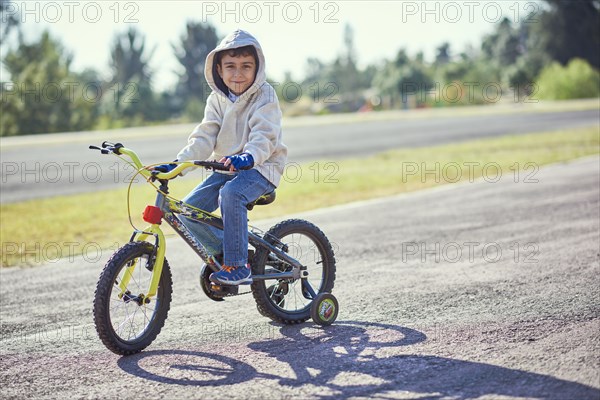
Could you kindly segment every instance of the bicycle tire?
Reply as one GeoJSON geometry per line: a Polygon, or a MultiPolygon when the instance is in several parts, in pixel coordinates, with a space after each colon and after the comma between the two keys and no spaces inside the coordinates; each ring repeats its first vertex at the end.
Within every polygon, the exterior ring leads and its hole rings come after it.
{"type": "MultiPolygon", "coordinates": [[[[273,226],[263,237],[269,243],[274,244],[291,235],[301,235],[306,237],[314,243],[321,259],[315,262],[316,265],[323,264],[320,284],[318,288],[314,288],[317,295],[321,293],[330,293],[334,286],[336,270],[335,257],[331,243],[323,232],[315,225],[307,221],[298,219],[290,219],[273,226]]],[[[272,280],[267,281],[256,281],[252,283],[251,288],[259,313],[277,322],[285,324],[296,324],[304,322],[310,318],[311,299],[301,310],[286,310],[275,303],[268,292],[268,287],[273,287],[272,280]]],[[[253,273],[260,275],[265,274],[268,259],[271,252],[264,248],[258,248],[252,262],[253,273]]],[[[280,299],[281,293],[277,292],[275,297],[280,299]]],[[[286,306],[291,304],[290,300],[285,300],[286,306]]]]}
{"type": "MultiPolygon", "coordinates": [[[[113,308],[128,307],[132,300],[125,301],[114,294],[112,289],[117,288],[119,274],[131,261],[144,257],[151,261],[154,251],[154,246],[147,242],[130,242],[116,251],[107,262],[98,280],[93,301],[93,313],[96,330],[103,344],[111,351],[120,355],[131,355],[141,351],[152,343],[160,332],[167,318],[172,296],[172,280],[170,268],[168,262],[165,257],[156,296],[152,299],[150,304],[154,305],[153,311],[150,318],[147,318],[147,312],[146,304],[140,305],[136,303],[131,304],[131,308],[144,307],[141,313],[148,321],[142,332],[131,340],[124,338],[115,331],[111,316],[111,295],[116,304],[113,308]]],[[[151,276],[152,272],[141,265],[137,265],[134,275],[138,272],[151,276]]],[[[128,290],[136,281],[135,276],[128,286],[128,290]]],[[[129,317],[118,326],[119,327],[130,319],[129,317]]],[[[133,313],[133,318],[137,313],[137,309],[133,313]]],[[[149,289],[146,284],[143,290],[149,289]]],[[[133,320],[130,324],[133,328],[133,320]]]]}

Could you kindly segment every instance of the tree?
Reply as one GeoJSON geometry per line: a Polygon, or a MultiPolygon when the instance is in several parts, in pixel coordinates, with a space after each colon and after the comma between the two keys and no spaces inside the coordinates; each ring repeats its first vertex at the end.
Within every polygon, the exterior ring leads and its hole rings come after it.
{"type": "Polygon", "coordinates": [[[582,59],[572,59],[567,66],[563,66],[555,62],[544,68],[538,80],[539,90],[538,94],[540,99],[557,100],[583,98],[597,98],[600,94],[600,73],[595,69],[586,61],[582,59]]]}
{"type": "Polygon", "coordinates": [[[362,91],[370,87],[374,73],[372,69],[363,72],[358,69],[356,53],[354,45],[354,30],[348,23],[344,29],[343,41],[344,45],[343,49],[333,62],[327,65],[312,57],[307,60],[308,72],[302,86],[311,97],[313,101],[323,102],[323,107],[340,111],[355,111],[363,104],[362,91]]]}
{"type": "Polygon", "coordinates": [[[387,100],[386,102],[388,106],[393,107],[398,102],[399,94],[398,88],[401,78],[399,69],[393,62],[387,61],[375,76],[373,80],[373,85],[378,89],[380,94],[387,100]]]}
{"type": "Polygon", "coordinates": [[[521,38],[518,30],[514,28],[508,19],[504,18],[497,27],[494,33],[484,37],[482,44],[483,55],[498,66],[503,67],[511,65],[515,63],[517,59],[522,53],[521,38]]]}
{"type": "Polygon", "coordinates": [[[400,49],[397,54],[393,62],[397,67],[401,67],[409,63],[410,63],[410,58],[407,53],[405,49],[400,49]]]}
{"type": "Polygon", "coordinates": [[[130,28],[126,33],[116,36],[113,42],[110,66],[112,70],[113,83],[126,83],[134,79],[150,83],[151,79],[151,74],[148,63],[154,52],[146,56],[145,39],[139,31],[135,28],[130,28]]]}
{"type": "Polygon", "coordinates": [[[587,61],[596,68],[600,68],[600,0],[545,0],[551,8],[540,15],[538,24],[533,27],[534,33],[539,38],[539,45],[550,58],[564,65],[574,58],[581,58],[587,61]]]}
{"type": "Polygon", "coordinates": [[[0,125],[0,135],[4,136],[88,129],[92,127],[97,117],[97,102],[85,92],[86,82],[78,75],[70,71],[72,56],[65,51],[61,44],[45,31],[38,42],[30,44],[20,41],[17,48],[8,52],[3,60],[12,82],[2,84],[3,112],[0,125]]]}
{"type": "Polygon", "coordinates": [[[209,93],[206,89],[204,73],[206,56],[218,45],[218,38],[215,27],[207,23],[207,24],[192,22],[187,22],[185,34],[181,36],[179,45],[172,45],[176,58],[183,67],[184,71],[180,74],[177,95],[186,101],[192,98],[198,99],[204,102],[209,93]]]}
{"type": "Polygon", "coordinates": [[[154,49],[147,53],[145,38],[136,28],[130,28],[127,32],[117,35],[112,43],[110,66],[113,74],[106,92],[112,94],[105,97],[105,104],[107,111],[117,118],[124,118],[139,124],[145,120],[154,120],[159,119],[160,112],[157,101],[152,90],[152,73],[149,66],[149,62],[154,52],[154,49]]]}
{"type": "Polygon", "coordinates": [[[359,74],[356,63],[357,63],[354,46],[354,31],[350,24],[346,24],[344,30],[344,53],[336,58],[328,70],[328,82],[334,82],[337,86],[339,93],[348,95],[352,98],[360,88],[360,83],[359,74]]]}
{"type": "Polygon", "coordinates": [[[13,28],[19,28],[20,21],[15,12],[16,8],[15,4],[9,4],[12,2],[9,0],[0,0],[0,14],[2,18],[4,25],[0,31],[0,34],[4,40],[13,28]]]}
{"type": "Polygon", "coordinates": [[[439,66],[444,65],[450,62],[450,45],[448,42],[444,42],[443,44],[439,46],[436,50],[435,64],[439,66]]]}
{"type": "Polygon", "coordinates": [[[307,58],[306,72],[306,76],[303,83],[304,84],[312,85],[313,84],[321,79],[323,79],[326,72],[326,65],[318,59],[313,57],[307,58]]]}
{"type": "Polygon", "coordinates": [[[346,64],[356,66],[356,53],[354,43],[354,30],[350,24],[346,24],[344,30],[344,42],[346,49],[346,64]]]}
{"type": "Polygon", "coordinates": [[[405,107],[407,106],[407,95],[417,96],[417,100],[424,101],[424,93],[433,86],[433,80],[431,76],[430,68],[424,63],[422,55],[417,54],[414,60],[410,58],[405,49],[400,49],[397,54],[394,60],[387,62],[383,68],[377,73],[373,79],[374,86],[379,89],[380,93],[388,98],[391,106],[395,105],[400,97],[405,107]]]}

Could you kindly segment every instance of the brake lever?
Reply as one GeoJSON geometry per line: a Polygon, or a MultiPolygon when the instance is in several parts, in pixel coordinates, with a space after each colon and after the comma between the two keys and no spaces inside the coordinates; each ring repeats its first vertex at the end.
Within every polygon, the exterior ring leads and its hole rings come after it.
{"type": "Polygon", "coordinates": [[[90,145],[89,148],[90,149],[94,150],[98,150],[103,154],[109,154],[110,152],[109,150],[105,148],[101,148],[97,146],[90,145]]]}

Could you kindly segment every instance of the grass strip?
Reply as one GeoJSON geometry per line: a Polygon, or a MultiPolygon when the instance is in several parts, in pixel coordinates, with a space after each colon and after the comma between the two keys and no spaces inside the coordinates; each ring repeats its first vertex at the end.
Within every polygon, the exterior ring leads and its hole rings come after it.
{"type": "MultiPolygon", "coordinates": [[[[565,131],[507,136],[425,148],[391,150],[371,157],[340,160],[335,162],[321,161],[302,164],[289,164],[279,189],[277,201],[270,206],[254,208],[249,217],[254,221],[328,206],[418,190],[439,185],[483,178],[490,183],[508,175],[517,182],[535,182],[537,169],[543,165],[600,153],[600,133],[597,126],[565,131]]],[[[115,249],[129,240],[132,229],[127,220],[126,189],[105,191],[40,199],[1,205],[1,266],[33,265],[82,254],[93,259],[101,249],[115,249]]],[[[142,181],[132,189],[131,208],[135,224],[142,229],[146,225],[140,218],[146,204],[154,204],[155,191],[142,181]]],[[[171,194],[180,199],[198,183],[192,180],[174,180],[171,185],[171,194]]],[[[167,226],[166,234],[174,234],[167,226]]],[[[199,181],[203,175],[198,173],[199,181]]]]}

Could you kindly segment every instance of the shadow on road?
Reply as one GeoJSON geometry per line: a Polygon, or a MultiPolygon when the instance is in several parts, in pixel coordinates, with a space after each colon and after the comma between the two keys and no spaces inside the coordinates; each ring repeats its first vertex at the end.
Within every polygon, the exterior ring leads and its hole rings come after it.
{"type": "MultiPolygon", "coordinates": [[[[416,330],[387,324],[353,321],[339,321],[324,330],[311,325],[279,326],[281,338],[251,342],[248,348],[276,359],[272,371],[259,372],[250,363],[213,353],[183,350],[150,351],[120,359],[117,365],[126,372],[142,378],[167,384],[201,386],[231,385],[256,379],[276,380],[281,386],[296,387],[307,385],[319,387],[319,394],[313,397],[323,399],[343,399],[356,396],[391,395],[409,392],[421,399],[439,399],[443,398],[474,399],[484,395],[509,396],[548,399],[600,399],[600,389],[539,374],[480,363],[426,355],[397,355],[398,350],[403,351],[402,347],[425,341],[427,336],[416,330]]],[[[243,359],[260,359],[264,366],[264,358],[257,354],[243,359]]]]}

